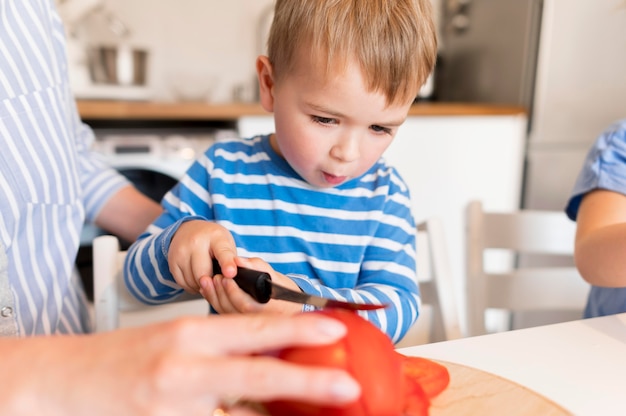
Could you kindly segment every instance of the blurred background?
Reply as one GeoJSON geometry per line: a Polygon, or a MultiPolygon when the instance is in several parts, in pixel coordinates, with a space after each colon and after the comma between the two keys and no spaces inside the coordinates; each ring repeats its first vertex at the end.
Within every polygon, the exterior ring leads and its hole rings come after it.
{"type": "MultiPolygon", "coordinates": [[[[468,200],[481,199],[488,210],[530,208],[562,211],[590,145],[609,124],[626,116],[626,0],[432,0],[439,39],[438,61],[434,72],[417,96],[406,123],[385,155],[398,169],[410,187],[417,221],[436,215],[444,221],[455,280],[459,286],[459,304],[464,302],[464,210],[468,200]]],[[[157,199],[180,178],[195,156],[218,138],[273,132],[273,118],[258,106],[254,59],[263,52],[272,17],[273,0],[57,0],[66,27],[71,80],[83,120],[95,128],[97,149],[144,191],[157,199]]],[[[86,224],[83,252],[88,254],[93,233],[86,224]]]]}

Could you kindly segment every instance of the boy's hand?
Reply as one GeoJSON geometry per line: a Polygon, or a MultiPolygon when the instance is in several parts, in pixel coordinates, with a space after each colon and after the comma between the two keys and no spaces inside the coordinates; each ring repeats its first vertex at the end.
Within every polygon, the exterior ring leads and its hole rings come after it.
{"type": "MultiPolygon", "coordinates": [[[[211,304],[215,310],[221,314],[232,313],[255,313],[264,312],[288,314],[294,314],[302,311],[302,305],[295,303],[271,299],[268,303],[264,304],[259,303],[241,289],[233,279],[222,275],[216,275],[212,278],[202,278],[201,282],[202,286],[200,292],[211,304]]],[[[284,275],[273,270],[271,266],[259,258],[249,259],[239,257],[235,259],[238,266],[270,273],[272,281],[290,289],[300,291],[300,288],[291,279],[284,275]]]]}
{"type": "Polygon", "coordinates": [[[195,220],[182,223],[172,238],[168,255],[169,268],[176,282],[186,291],[197,294],[201,289],[200,282],[201,278],[208,278],[213,276],[212,258],[216,258],[220,264],[224,276],[233,278],[236,274],[237,266],[235,259],[237,255],[235,242],[230,232],[222,226],[214,222],[199,220],[195,220]]]}

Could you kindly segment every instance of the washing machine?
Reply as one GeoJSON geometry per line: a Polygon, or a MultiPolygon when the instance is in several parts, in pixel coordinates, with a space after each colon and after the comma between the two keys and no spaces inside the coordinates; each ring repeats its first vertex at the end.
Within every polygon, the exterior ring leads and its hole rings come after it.
{"type": "MultiPolygon", "coordinates": [[[[122,174],[143,193],[156,201],[160,201],[167,191],[173,187],[183,176],[194,160],[216,141],[237,135],[236,130],[232,128],[204,126],[200,128],[196,127],[164,126],[133,128],[124,126],[112,128],[93,128],[96,135],[94,150],[102,155],[105,160],[122,174]]],[[[92,241],[96,237],[107,233],[94,224],[85,223],[81,233],[81,241],[77,257],[76,264],[89,299],[93,299],[92,241]]],[[[130,243],[120,239],[123,249],[127,249],[130,243]]]]}
{"type": "Polygon", "coordinates": [[[142,192],[157,201],[182,177],[197,155],[201,153],[212,144],[215,139],[213,134],[205,134],[201,136],[173,134],[163,136],[156,134],[136,134],[132,135],[120,134],[109,134],[98,138],[95,145],[95,150],[101,154],[109,164],[125,176],[142,192]]]}

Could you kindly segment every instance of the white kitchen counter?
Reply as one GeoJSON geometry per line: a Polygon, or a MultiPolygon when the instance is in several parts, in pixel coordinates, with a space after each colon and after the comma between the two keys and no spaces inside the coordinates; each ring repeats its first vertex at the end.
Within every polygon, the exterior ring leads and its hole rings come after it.
{"type": "Polygon", "coordinates": [[[612,316],[563,323],[418,346],[398,350],[403,354],[450,362],[467,366],[494,374],[517,383],[553,401],[576,415],[622,415],[626,413],[626,395],[624,379],[626,372],[626,313],[612,316]]]}

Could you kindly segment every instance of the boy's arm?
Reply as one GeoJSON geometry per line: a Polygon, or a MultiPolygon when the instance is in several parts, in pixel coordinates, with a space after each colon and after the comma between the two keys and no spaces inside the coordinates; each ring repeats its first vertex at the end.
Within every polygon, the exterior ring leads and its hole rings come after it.
{"type": "MultiPolygon", "coordinates": [[[[149,304],[157,304],[164,303],[183,293],[183,289],[176,282],[169,268],[168,255],[169,249],[173,235],[184,222],[200,219],[207,220],[208,218],[194,214],[198,212],[208,216],[211,212],[206,205],[205,201],[201,202],[202,206],[198,204],[191,204],[192,197],[189,189],[185,184],[188,179],[189,171],[187,175],[173,188],[162,199],[163,212],[131,246],[125,259],[124,272],[124,280],[129,291],[138,299],[149,304]]],[[[205,169],[199,169],[196,161],[190,171],[195,167],[196,176],[201,174],[206,175],[205,169]]]]}
{"type": "Polygon", "coordinates": [[[289,275],[300,287],[303,292],[340,300],[345,300],[357,302],[389,304],[388,308],[368,312],[360,311],[359,314],[376,325],[395,342],[399,341],[414,323],[419,315],[420,298],[416,275],[416,228],[409,209],[400,209],[388,207],[391,212],[386,214],[387,218],[394,218],[393,224],[403,223],[403,226],[395,226],[379,227],[379,236],[374,236],[373,240],[394,240],[398,246],[393,248],[369,246],[362,261],[357,284],[352,288],[344,288],[334,289],[323,285],[320,281],[297,275],[289,275]]]}
{"type": "Polygon", "coordinates": [[[289,275],[300,287],[303,292],[329,298],[356,302],[388,304],[387,308],[374,311],[358,311],[360,315],[377,326],[395,342],[400,340],[416,320],[419,314],[418,306],[420,301],[419,290],[415,279],[407,276],[411,271],[396,273],[389,270],[398,268],[398,264],[388,263],[388,268],[362,272],[368,277],[362,279],[365,283],[360,283],[353,289],[342,288],[338,289],[333,289],[323,285],[319,281],[296,275],[289,275]]]}
{"type": "Polygon", "coordinates": [[[169,268],[168,253],[172,237],[183,222],[205,218],[197,216],[189,216],[173,221],[170,213],[165,211],[148,229],[129,249],[124,263],[124,278],[127,288],[137,299],[149,304],[156,304],[165,303],[183,293],[183,289],[176,282],[169,268]]]}

